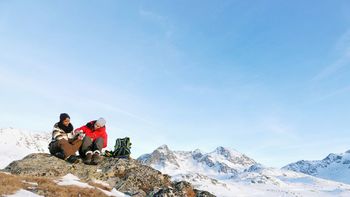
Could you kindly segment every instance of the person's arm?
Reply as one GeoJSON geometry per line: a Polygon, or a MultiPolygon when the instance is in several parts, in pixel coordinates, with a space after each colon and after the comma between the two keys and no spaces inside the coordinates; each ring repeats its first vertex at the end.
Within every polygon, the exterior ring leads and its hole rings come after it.
{"type": "Polygon", "coordinates": [[[65,135],[64,131],[60,130],[58,127],[54,126],[52,134],[52,139],[55,140],[59,140],[65,137],[64,135],[65,135]]]}
{"type": "Polygon", "coordinates": [[[77,128],[74,130],[74,133],[81,130],[82,131],[85,133],[84,129],[85,131],[85,128],[83,128],[87,126],[81,126],[83,127],[77,128]]]}
{"type": "Polygon", "coordinates": [[[96,135],[93,131],[92,133],[91,131],[87,126],[83,126],[79,128],[76,130],[80,130],[84,132],[86,136],[90,137],[93,141],[94,140],[96,139],[96,135]]]}

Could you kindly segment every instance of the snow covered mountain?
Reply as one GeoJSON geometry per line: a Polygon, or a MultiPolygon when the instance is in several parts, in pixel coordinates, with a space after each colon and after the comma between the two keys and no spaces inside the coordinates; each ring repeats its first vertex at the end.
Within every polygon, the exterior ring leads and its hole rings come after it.
{"type": "Polygon", "coordinates": [[[243,196],[316,196],[350,196],[350,185],[322,179],[296,172],[283,169],[268,168],[260,164],[243,154],[229,148],[219,147],[212,152],[206,153],[199,150],[189,151],[171,151],[168,146],[163,145],[151,153],[140,156],[138,159],[142,164],[148,165],[166,174],[169,174],[175,181],[184,180],[189,182],[199,189],[208,191],[220,197],[243,196]]]}
{"type": "Polygon", "coordinates": [[[51,133],[37,132],[33,132],[26,130],[17,129],[11,128],[4,128],[0,130],[0,169],[4,168],[10,163],[15,160],[21,159],[27,155],[31,153],[48,152],[48,145],[51,139],[51,133]]]}
{"type": "Polygon", "coordinates": [[[169,174],[183,174],[185,169],[185,173],[196,173],[209,175],[215,178],[229,178],[236,177],[238,173],[243,171],[253,165],[257,163],[252,159],[234,150],[230,150],[226,148],[222,147],[216,148],[213,152],[209,153],[204,153],[198,149],[194,151],[171,151],[165,144],[157,149],[151,154],[142,155],[138,160],[142,163],[156,168],[165,171],[169,174]]]}
{"type": "Polygon", "coordinates": [[[284,169],[291,170],[322,178],[350,184],[350,150],[346,152],[339,154],[334,154],[332,153],[322,160],[310,161],[302,160],[288,165],[282,168],[284,169]]]}

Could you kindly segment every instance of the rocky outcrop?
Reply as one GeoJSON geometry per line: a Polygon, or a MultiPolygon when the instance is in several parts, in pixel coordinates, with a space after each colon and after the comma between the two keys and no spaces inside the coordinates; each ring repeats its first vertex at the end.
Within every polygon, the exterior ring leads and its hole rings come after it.
{"type": "Polygon", "coordinates": [[[208,192],[194,189],[190,183],[183,181],[180,182],[178,182],[174,183],[173,187],[164,188],[152,194],[151,196],[158,197],[174,196],[175,197],[180,196],[197,197],[201,196],[202,197],[216,197],[208,192]]]}
{"type": "Polygon", "coordinates": [[[40,177],[59,177],[70,173],[78,177],[82,180],[88,182],[98,180],[108,183],[111,187],[131,196],[154,196],[165,197],[176,196],[191,197],[198,196],[209,197],[214,196],[208,192],[195,190],[191,184],[183,181],[179,182],[172,182],[170,176],[162,174],[162,173],[133,159],[103,158],[100,164],[96,166],[92,166],[86,165],[81,162],[76,164],[70,164],[51,155],[43,153],[38,153],[34,154],[31,154],[20,160],[13,162],[3,170],[12,174],[33,176],[40,177]]]}

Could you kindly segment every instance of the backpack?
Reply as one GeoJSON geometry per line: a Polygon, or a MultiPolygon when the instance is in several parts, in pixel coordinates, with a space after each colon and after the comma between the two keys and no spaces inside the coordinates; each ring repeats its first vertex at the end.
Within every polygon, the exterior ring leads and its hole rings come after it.
{"type": "Polygon", "coordinates": [[[118,138],[116,141],[116,142],[113,153],[113,157],[122,158],[129,158],[131,153],[131,151],[130,151],[132,143],[130,142],[130,138],[128,137],[124,137],[126,138],[118,138]]]}

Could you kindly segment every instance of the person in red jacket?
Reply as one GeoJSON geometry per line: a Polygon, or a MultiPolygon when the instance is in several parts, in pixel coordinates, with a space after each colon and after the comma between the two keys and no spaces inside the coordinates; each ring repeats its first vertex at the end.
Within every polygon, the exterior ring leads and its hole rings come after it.
{"type": "Polygon", "coordinates": [[[92,165],[96,165],[99,163],[100,159],[101,150],[107,146],[107,140],[106,125],[105,127],[106,122],[104,118],[100,118],[97,120],[91,121],[89,122],[85,125],[75,130],[77,132],[81,131],[85,133],[85,137],[84,137],[82,145],[79,151],[80,155],[83,157],[84,161],[85,164],[92,165]]]}

